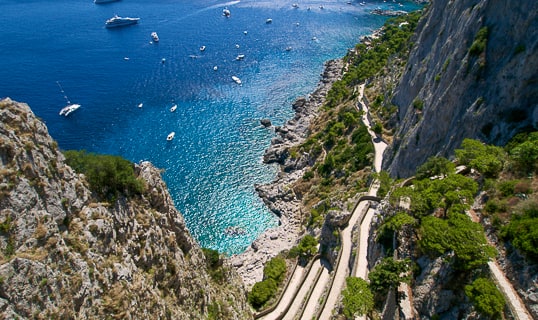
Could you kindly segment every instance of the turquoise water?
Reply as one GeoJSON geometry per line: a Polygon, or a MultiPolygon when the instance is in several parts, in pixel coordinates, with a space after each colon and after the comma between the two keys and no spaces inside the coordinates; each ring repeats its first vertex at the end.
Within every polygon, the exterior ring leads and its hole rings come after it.
{"type": "MultiPolygon", "coordinates": [[[[0,29],[3,35],[0,45],[0,96],[28,103],[39,117],[45,121],[51,134],[63,149],[84,149],[94,152],[121,155],[133,161],[148,160],[164,170],[163,175],[176,205],[183,214],[189,229],[202,245],[230,254],[242,252],[260,233],[278,223],[277,217],[270,213],[254,191],[254,184],[271,182],[277,168],[262,163],[262,155],[275,133],[259,124],[260,118],[268,118],[278,126],[294,115],[290,105],[296,98],[314,91],[325,60],[342,57],[362,36],[381,26],[385,18],[368,13],[376,7],[403,9],[392,3],[369,1],[364,6],[355,1],[303,1],[296,10],[289,1],[239,1],[227,2],[205,1],[194,2],[167,0],[152,1],[128,0],[97,6],[91,0],[23,1],[0,0],[0,29]],[[105,29],[104,22],[115,14],[141,18],[138,25],[115,29],[105,29]],[[66,118],[57,114],[66,102],[55,81],[60,81],[68,99],[83,106],[66,118]],[[246,231],[240,234],[229,234],[224,231],[231,227],[246,231]],[[159,33],[160,43],[151,43],[151,31],[159,33]],[[222,17],[222,10],[226,7],[232,12],[231,18],[222,17]],[[231,80],[232,74],[242,79],[242,87],[231,80]],[[170,131],[176,132],[174,141],[165,141],[170,131]],[[179,106],[173,114],[169,109],[174,103],[179,106]],[[234,59],[240,54],[246,55],[242,62],[234,59]],[[274,20],[270,25],[265,22],[267,18],[274,20]],[[205,51],[198,50],[203,44],[205,51]]],[[[404,10],[416,9],[415,5],[404,1],[404,10]]]]}

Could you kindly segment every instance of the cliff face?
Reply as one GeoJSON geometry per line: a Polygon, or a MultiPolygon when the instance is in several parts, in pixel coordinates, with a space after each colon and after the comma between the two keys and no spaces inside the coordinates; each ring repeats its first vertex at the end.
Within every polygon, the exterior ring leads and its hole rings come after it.
{"type": "Polygon", "coordinates": [[[493,0],[475,0],[439,1],[432,2],[417,28],[418,32],[406,69],[395,92],[392,103],[398,107],[398,129],[394,136],[394,142],[385,153],[383,168],[390,171],[393,176],[402,177],[408,176],[429,157],[436,155],[449,157],[465,137],[479,139],[487,143],[502,145],[518,132],[530,128],[538,129],[538,3],[534,0],[513,1],[493,0]],[[471,49],[480,29],[487,30],[485,50],[480,50],[480,46],[471,49]]]}
{"type": "Polygon", "coordinates": [[[83,176],[77,174],[64,163],[64,157],[48,133],[46,126],[36,118],[27,105],[4,99],[0,103],[0,229],[0,318],[134,318],[205,319],[209,318],[230,319],[247,319],[251,317],[241,280],[229,267],[223,269],[221,285],[212,280],[206,266],[206,259],[199,246],[191,237],[180,214],[175,208],[158,170],[146,161],[135,166],[135,172],[146,184],[145,193],[129,200],[121,197],[113,203],[96,202],[83,176]]]}

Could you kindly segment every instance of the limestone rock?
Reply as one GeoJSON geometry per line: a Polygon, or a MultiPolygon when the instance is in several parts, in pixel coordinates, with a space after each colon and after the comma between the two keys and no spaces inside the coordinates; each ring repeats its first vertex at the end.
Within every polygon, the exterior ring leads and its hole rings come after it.
{"type": "Polygon", "coordinates": [[[175,207],[158,170],[149,161],[134,165],[135,174],[145,182],[146,190],[142,195],[131,198],[120,197],[112,203],[98,201],[89,189],[83,175],[76,174],[65,162],[65,158],[49,135],[46,126],[36,118],[27,105],[5,99],[0,101],[0,185],[4,186],[0,193],[0,318],[128,318],[206,319],[210,308],[217,308],[224,319],[250,319],[251,315],[241,281],[226,262],[225,279],[232,285],[222,286],[212,281],[206,266],[205,256],[190,234],[181,215],[175,207]]]}
{"type": "Polygon", "coordinates": [[[418,32],[404,73],[396,89],[392,103],[398,107],[398,124],[393,143],[385,152],[383,167],[396,177],[406,177],[414,173],[415,169],[431,156],[437,155],[451,157],[454,149],[459,147],[464,138],[479,139],[487,143],[503,145],[515,134],[526,128],[538,129],[538,88],[535,84],[538,74],[538,29],[535,24],[538,19],[538,2],[531,0],[519,1],[516,9],[510,2],[500,0],[465,0],[461,1],[433,1],[417,28],[418,32]],[[469,50],[479,29],[487,26],[488,32],[486,51],[473,55],[469,50]],[[423,103],[422,110],[414,108],[414,100],[423,103]]]}

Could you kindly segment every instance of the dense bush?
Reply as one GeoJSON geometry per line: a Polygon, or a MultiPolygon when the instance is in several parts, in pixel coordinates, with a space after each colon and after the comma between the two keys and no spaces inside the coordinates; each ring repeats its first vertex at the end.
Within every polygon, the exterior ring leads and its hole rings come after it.
{"type": "Polygon", "coordinates": [[[505,301],[502,294],[491,280],[484,278],[478,278],[470,285],[465,286],[465,294],[472,300],[476,310],[490,318],[501,318],[502,313],[505,305],[505,301]]]}
{"type": "Polygon", "coordinates": [[[248,296],[248,301],[255,309],[259,309],[265,305],[271,298],[273,298],[277,290],[277,284],[273,279],[269,278],[260,282],[255,283],[252,290],[248,296]]]}
{"type": "Polygon", "coordinates": [[[390,288],[395,288],[402,282],[409,282],[411,277],[410,270],[411,272],[411,262],[409,259],[401,260],[395,260],[391,257],[383,259],[380,263],[376,265],[368,275],[371,290],[378,295],[382,296],[386,294],[390,288]]]}
{"type": "Polygon", "coordinates": [[[514,246],[536,262],[538,262],[538,202],[530,200],[521,205],[521,210],[512,216],[509,224],[502,228],[501,235],[505,240],[511,241],[514,246]]]}
{"type": "Polygon", "coordinates": [[[69,150],[64,153],[67,164],[73,168],[78,173],[83,173],[90,185],[90,189],[99,196],[108,199],[113,199],[120,195],[130,196],[140,194],[144,191],[144,184],[142,180],[136,178],[134,174],[133,164],[127,160],[118,156],[106,155],[99,155],[82,151],[69,150]]]}
{"type": "Polygon", "coordinates": [[[344,315],[347,319],[355,319],[355,317],[365,315],[372,311],[374,306],[374,297],[369,288],[368,282],[361,278],[353,277],[348,277],[346,280],[346,288],[342,292],[343,311],[344,315]]]}
{"type": "Polygon", "coordinates": [[[442,219],[431,216],[423,217],[419,229],[419,239],[418,244],[422,251],[433,256],[438,256],[450,251],[454,251],[455,260],[454,267],[461,270],[469,270],[485,264],[495,256],[495,249],[488,244],[481,225],[472,221],[466,215],[458,213],[454,213],[449,215],[448,219],[442,219]]]}
{"type": "Polygon", "coordinates": [[[305,235],[300,241],[298,245],[294,247],[290,250],[290,255],[293,256],[298,256],[303,258],[308,259],[314,256],[318,251],[318,241],[314,236],[310,235],[305,235]]]}
{"type": "Polygon", "coordinates": [[[417,180],[428,178],[435,176],[445,176],[455,172],[455,167],[454,163],[443,157],[431,157],[423,164],[417,168],[415,176],[417,180]]]}
{"type": "Polygon", "coordinates": [[[286,274],[287,267],[285,259],[281,257],[275,257],[270,260],[266,264],[263,271],[264,279],[273,279],[278,285],[283,281],[286,274]]]}
{"type": "Polygon", "coordinates": [[[464,139],[462,143],[462,149],[456,149],[455,152],[456,157],[461,164],[468,165],[488,177],[497,177],[503,168],[506,158],[506,154],[502,148],[484,144],[478,140],[468,139],[464,139]]]}

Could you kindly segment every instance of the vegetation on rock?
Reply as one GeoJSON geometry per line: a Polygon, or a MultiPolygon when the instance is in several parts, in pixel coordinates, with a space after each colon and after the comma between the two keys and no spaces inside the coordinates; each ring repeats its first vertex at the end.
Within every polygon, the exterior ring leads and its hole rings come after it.
{"type": "Polygon", "coordinates": [[[374,309],[374,298],[373,294],[370,290],[368,282],[362,278],[354,277],[346,277],[346,288],[342,291],[343,309],[344,316],[348,319],[354,319],[358,316],[362,316],[367,314],[374,309]]]}
{"type": "Polygon", "coordinates": [[[134,174],[133,164],[129,161],[119,156],[105,155],[100,155],[83,151],[71,150],[64,152],[66,159],[66,163],[74,169],[78,173],[84,174],[90,185],[90,189],[99,196],[105,199],[111,199],[121,195],[130,196],[140,194],[144,191],[144,182],[136,178],[134,174]]]}

